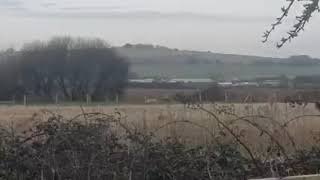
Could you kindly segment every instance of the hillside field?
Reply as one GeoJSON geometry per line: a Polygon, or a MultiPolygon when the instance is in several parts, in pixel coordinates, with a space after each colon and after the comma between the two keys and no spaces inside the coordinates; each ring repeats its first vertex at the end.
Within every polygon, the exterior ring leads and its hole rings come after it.
{"type": "Polygon", "coordinates": [[[320,72],[320,66],[301,66],[279,65],[252,65],[228,64],[224,65],[208,64],[176,64],[132,64],[131,71],[137,74],[142,77],[148,77],[161,76],[173,78],[208,78],[216,76],[220,76],[227,80],[235,78],[246,79],[252,79],[257,77],[285,75],[291,77],[299,75],[314,75],[320,72]]]}

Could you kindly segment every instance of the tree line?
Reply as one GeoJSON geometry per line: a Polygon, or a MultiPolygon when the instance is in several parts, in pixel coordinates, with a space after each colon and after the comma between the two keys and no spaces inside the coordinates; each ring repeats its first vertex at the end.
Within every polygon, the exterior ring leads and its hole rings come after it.
{"type": "Polygon", "coordinates": [[[104,41],[100,39],[74,38],[68,37],[55,37],[47,41],[36,41],[24,44],[20,50],[10,49],[4,51],[0,53],[0,99],[7,99],[13,97],[18,97],[25,94],[49,100],[58,95],[70,101],[76,101],[85,99],[87,95],[91,96],[92,100],[99,100],[107,98],[111,100],[117,96],[121,96],[127,84],[128,76],[129,63],[126,58],[120,56],[104,41]]]}

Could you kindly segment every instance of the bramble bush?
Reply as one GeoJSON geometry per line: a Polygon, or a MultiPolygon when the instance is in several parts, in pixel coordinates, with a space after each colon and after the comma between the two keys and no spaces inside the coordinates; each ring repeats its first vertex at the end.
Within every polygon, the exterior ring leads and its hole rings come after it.
{"type": "Polygon", "coordinates": [[[193,146],[184,144],[173,138],[157,139],[152,133],[146,134],[130,129],[121,123],[120,119],[115,116],[97,113],[95,114],[84,114],[71,120],[67,120],[58,115],[53,115],[45,121],[35,120],[31,129],[21,133],[9,128],[1,128],[0,151],[0,179],[12,180],[19,179],[46,179],[50,180],[63,179],[112,179],[119,180],[126,179],[137,180],[146,179],[150,180],[167,179],[175,179],[179,180],[192,179],[245,179],[248,169],[244,167],[250,162],[236,149],[236,145],[219,145],[193,146]],[[116,131],[116,126],[122,128],[116,131]]]}
{"type": "Polygon", "coordinates": [[[221,131],[209,144],[196,145],[185,143],[174,137],[158,138],[155,132],[143,132],[122,122],[122,114],[116,113],[111,115],[99,113],[83,113],[71,119],[67,119],[60,115],[49,112],[50,116],[45,121],[35,116],[31,128],[26,131],[21,132],[11,127],[0,127],[0,180],[27,180],[31,179],[52,180],[60,180],[69,179],[80,180],[101,179],[124,180],[196,180],[200,179],[205,180],[245,179],[253,177],[260,177],[281,176],[318,173],[320,165],[320,149],[315,147],[309,150],[297,151],[290,154],[283,154],[277,144],[268,150],[267,159],[249,155],[244,150],[245,146],[232,129],[231,125],[222,124],[221,131]],[[235,141],[221,141],[228,133],[234,136],[235,141]]]}

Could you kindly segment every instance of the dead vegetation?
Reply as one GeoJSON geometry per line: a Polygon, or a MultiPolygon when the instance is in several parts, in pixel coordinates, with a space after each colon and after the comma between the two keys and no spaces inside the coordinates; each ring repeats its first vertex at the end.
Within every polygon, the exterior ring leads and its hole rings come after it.
{"type": "Polygon", "coordinates": [[[63,107],[59,106],[37,107],[0,107],[2,129],[1,134],[1,155],[7,161],[1,165],[6,171],[0,173],[4,179],[24,179],[30,177],[37,179],[67,179],[178,179],[235,179],[251,177],[277,177],[281,176],[317,173],[320,165],[320,151],[318,146],[320,134],[319,114],[313,104],[293,107],[287,104],[275,103],[267,104],[214,104],[185,108],[181,105],[171,105],[99,107],[63,107]],[[28,155],[20,157],[20,153],[28,155]],[[9,164],[13,160],[16,165],[9,164]]]}

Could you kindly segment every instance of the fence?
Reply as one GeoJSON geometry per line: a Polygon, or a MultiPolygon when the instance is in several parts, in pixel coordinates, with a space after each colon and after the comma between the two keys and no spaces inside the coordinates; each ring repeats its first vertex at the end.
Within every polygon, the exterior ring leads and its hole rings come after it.
{"type": "Polygon", "coordinates": [[[54,98],[35,98],[31,96],[25,95],[24,95],[17,99],[14,97],[13,96],[12,100],[0,100],[0,105],[23,105],[25,106],[30,105],[49,104],[55,104],[57,105],[62,104],[60,105],[67,104],[84,104],[89,105],[97,103],[102,104],[108,104],[113,103],[119,104],[120,100],[119,96],[118,95],[116,96],[114,101],[111,101],[106,98],[106,99],[99,101],[97,101],[93,102],[91,96],[88,94],[87,93],[84,100],[72,101],[65,100],[64,98],[59,97],[59,95],[55,95],[54,98]]]}

